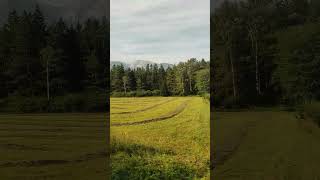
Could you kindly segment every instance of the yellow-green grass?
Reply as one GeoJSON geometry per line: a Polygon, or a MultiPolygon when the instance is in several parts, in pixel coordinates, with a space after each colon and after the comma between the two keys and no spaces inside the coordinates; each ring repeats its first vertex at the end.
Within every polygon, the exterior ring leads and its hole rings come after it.
{"type": "MultiPolygon", "coordinates": [[[[161,116],[175,109],[182,103],[188,103],[182,112],[171,118],[160,121],[136,125],[115,127],[111,123],[112,167],[112,177],[115,179],[127,178],[128,179],[143,179],[147,177],[157,179],[184,179],[182,178],[192,179],[209,178],[209,156],[210,152],[209,147],[210,138],[209,133],[210,112],[209,103],[198,97],[180,97],[176,100],[152,109],[150,109],[142,113],[126,114],[126,116],[131,116],[133,120],[127,117],[124,119],[112,119],[119,116],[111,116],[111,122],[117,122],[141,120],[145,118],[161,116]]],[[[156,100],[155,104],[162,100],[158,98],[154,99],[151,96],[149,101],[156,100]]],[[[131,98],[123,98],[124,102],[131,98]]],[[[113,99],[110,100],[112,105],[113,99]]]]}
{"type": "MultiPolygon", "coordinates": [[[[115,113],[111,106],[111,116],[110,114],[111,124],[116,123],[131,122],[142,121],[148,119],[156,118],[167,114],[173,113],[179,106],[192,98],[188,97],[186,98],[182,97],[178,97],[176,98],[169,98],[171,99],[165,98],[163,100],[156,98],[155,101],[151,102],[147,105],[145,106],[141,105],[139,101],[138,100],[135,104],[129,100],[127,100],[131,98],[123,98],[123,103],[122,107],[128,108],[125,110],[121,110],[116,113],[115,113]]],[[[111,105],[112,106],[113,101],[113,97],[111,100],[111,105]]]]}
{"type": "Polygon", "coordinates": [[[150,98],[111,98],[111,104],[110,102],[111,110],[111,114],[125,113],[134,112],[140,110],[151,108],[154,106],[163,104],[164,103],[175,100],[177,98],[171,97],[154,97],[153,100],[150,98]]]}
{"type": "Polygon", "coordinates": [[[17,115],[0,115],[0,179],[60,179],[64,180],[75,179],[85,180],[90,179],[105,179],[107,175],[107,156],[106,152],[107,148],[107,116],[104,114],[39,114],[17,115]]]}
{"type": "Polygon", "coordinates": [[[273,179],[278,180],[300,180],[305,179],[307,180],[320,179],[320,129],[315,125],[308,121],[295,119],[295,113],[283,112],[272,112],[216,112],[213,123],[213,132],[214,134],[213,141],[215,148],[213,149],[215,156],[215,166],[213,175],[215,179],[234,180],[243,179],[250,180],[254,180],[258,179],[265,180],[273,179]]]}

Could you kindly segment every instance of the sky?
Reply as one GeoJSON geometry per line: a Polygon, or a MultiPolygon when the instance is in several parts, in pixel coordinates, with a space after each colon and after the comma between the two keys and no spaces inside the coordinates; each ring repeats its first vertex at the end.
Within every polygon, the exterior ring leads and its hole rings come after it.
{"type": "Polygon", "coordinates": [[[158,0],[154,1],[148,0],[111,0],[110,5],[110,30],[111,50],[110,48],[111,61],[121,61],[129,63],[135,60],[148,60],[159,63],[175,63],[193,58],[209,60],[210,48],[210,0],[158,0]]]}

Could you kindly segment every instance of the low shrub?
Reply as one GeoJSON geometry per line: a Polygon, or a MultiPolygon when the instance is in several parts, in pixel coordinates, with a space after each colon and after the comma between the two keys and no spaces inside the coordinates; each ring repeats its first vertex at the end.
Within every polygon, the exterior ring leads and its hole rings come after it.
{"type": "Polygon", "coordinates": [[[311,118],[320,128],[320,102],[311,102],[313,103],[306,104],[301,107],[299,111],[300,116],[303,116],[300,118],[311,118]]]}
{"type": "Polygon", "coordinates": [[[208,93],[201,93],[200,96],[205,100],[211,101],[210,100],[210,94],[208,93]]]}
{"type": "Polygon", "coordinates": [[[0,111],[3,112],[22,113],[42,112],[43,112],[47,111],[48,103],[47,98],[43,97],[32,97],[16,96],[12,96],[1,100],[0,105],[0,111]]]}
{"type": "Polygon", "coordinates": [[[63,96],[59,96],[51,98],[49,102],[46,97],[35,97],[13,96],[6,98],[0,100],[0,112],[25,113],[35,113],[54,112],[58,113],[67,112],[106,112],[110,109],[108,107],[109,99],[106,92],[100,91],[86,91],[82,93],[68,94],[63,96]]]}
{"type": "Polygon", "coordinates": [[[126,93],[124,92],[113,92],[111,93],[111,97],[139,97],[156,96],[161,96],[161,94],[160,90],[152,90],[154,91],[148,90],[138,90],[136,91],[131,91],[126,93]]]}

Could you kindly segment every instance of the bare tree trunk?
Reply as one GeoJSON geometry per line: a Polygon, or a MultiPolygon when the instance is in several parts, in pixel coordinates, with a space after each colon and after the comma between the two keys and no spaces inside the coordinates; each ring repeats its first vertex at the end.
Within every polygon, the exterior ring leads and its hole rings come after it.
{"type": "Polygon", "coordinates": [[[124,83],[124,89],[126,95],[126,83],[124,83]]]}
{"type": "Polygon", "coordinates": [[[231,66],[232,79],[233,89],[233,94],[235,100],[237,95],[235,80],[235,75],[234,64],[232,50],[230,47],[229,55],[231,66]]]}
{"type": "Polygon", "coordinates": [[[183,76],[181,76],[181,80],[182,88],[182,93],[184,96],[185,92],[185,87],[184,80],[183,76]]]}
{"type": "Polygon", "coordinates": [[[258,55],[258,43],[256,38],[255,41],[255,56],[256,72],[256,88],[258,95],[261,95],[260,80],[259,68],[258,55]]]}
{"type": "Polygon", "coordinates": [[[33,84],[32,77],[32,73],[30,71],[30,65],[31,64],[27,63],[27,75],[30,87],[31,91],[31,95],[32,99],[34,95],[33,84]]]}
{"type": "Polygon", "coordinates": [[[191,72],[189,75],[189,90],[191,94],[192,91],[192,85],[191,72]]]}
{"type": "Polygon", "coordinates": [[[253,27],[249,27],[248,29],[250,38],[251,40],[251,47],[253,52],[254,50],[255,66],[255,74],[256,86],[256,90],[258,95],[261,95],[260,83],[259,70],[258,53],[258,44],[256,34],[255,36],[253,27]]]}
{"type": "Polygon", "coordinates": [[[49,62],[47,58],[46,68],[47,74],[47,99],[49,102],[50,98],[50,91],[49,76],[49,62]]]}

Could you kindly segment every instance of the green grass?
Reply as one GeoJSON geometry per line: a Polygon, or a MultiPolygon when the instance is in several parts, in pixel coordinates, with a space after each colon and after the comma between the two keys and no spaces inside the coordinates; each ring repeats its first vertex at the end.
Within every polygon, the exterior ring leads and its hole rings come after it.
{"type": "Polygon", "coordinates": [[[104,114],[30,114],[26,115],[0,115],[0,171],[1,179],[63,179],[61,180],[78,179],[84,180],[91,179],[106,179],[107,173],[107,156],[106,151],[107,147],[106,140],[106,120],[107,116],[104,114]]]}
{"type": "MultiPolygon", "coordinates": [[[[209,132],[209,114],[210,116],[209,104],[200,97],[175,97],[173,101],[168,102],[142,112],[138,112],[126,114],[112,114],[113,109],[111,108],[111,140],[112,154],[111,158],[112,166],[112,179],[202,179],[209,179],[209,157],[210,153],[209,146],[210,139],[209,132]],[[171,113],[183,103],[187,104],[181,112],[170,118],[160,121],[128,126],[113,126],[112,123],[131,122],[140,121],[145,119],[156,118],[171,113]]],[[[123,109],[127,110],[134,106],[138,106],[143,109],[143,108],[157,104],[166,100],[166,98],[151,97],[139,100],[139,98],[123,98],[111,98],[111,107],[116,104],[121,104],[123,109]],[[138,105],[142,101],[153,102],[145,106],[138,105]]]]}
{"type": "Polygon", "coordinates": [[[314,124],[304,120],[297,120],[294,113],[284,112],[267,111],[265,112],[217,112],[215,120],[213,125],[214,129],[214,146],[215,162],[214,176],[216,179],[237,180],[241,179],[250,180],[254,180],[258,179],[265,180],[275,179],[278,180],[289,180],[320,179],[320,174],[319,170],[320,162],[320,129],[314,124]]]}
{"type": "MultiPolygon", "coordinates": [[[[175,110],[178,106],[188,100],[188,98],[163,98],[166,100],[156,100],[152,101],[146,105],[141,105],[141,102],[137,101],[138,102],[131,102],[126,100],[129,98],[125,98],[123,102],[127,102],[127,104],[122,104],[121,108],[122,107],[127,109],[122,109],[115,112],[112,107],[111,108],[111,116],[110,114],[111,126],[115,121],[116,123],[123,122],[133,122],[142,120],[146,119],[155,118],[165,114],[168,114],[175,110]],[[139,108],[141,109],[137,109],[137,107],[139,108]]],[[[111,107],[114,102],[112,98],[111,102],[111,107]]]]}
{"type": "Polygon", "coordinates": [[[112,103],[110,104],[112,113],[135,112],[134,111],[142,110],[147,108],[151,108],[152,106],[159,105],[173,100],[177,98],[171,97],[160,97],[148,98],[142,97],[144,98],[112,98],[112,103]]]}

